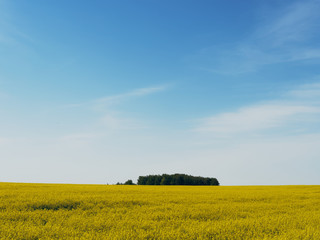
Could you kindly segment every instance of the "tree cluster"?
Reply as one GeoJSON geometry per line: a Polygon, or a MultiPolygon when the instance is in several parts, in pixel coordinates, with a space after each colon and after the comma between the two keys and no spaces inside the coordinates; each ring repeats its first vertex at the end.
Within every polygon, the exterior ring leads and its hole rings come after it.
{"type": "Polygon", "coordinates": [[[218,180],[215,178],[202,177],[198,176],[198,177],[193,176],[184,174],[173,174],[171,175],[167,174],[163,174],[161,175],[157,175],[139,176],[137,184],[140,185],[213,185],[218,186],[219,184],[218,180]]]}
{"type": "Polygon", "coordinates": [[[116,185],[135,185],[132,180],[128,179],[130,180],[128,180],[124,183],[117,182],[116,185]]]}

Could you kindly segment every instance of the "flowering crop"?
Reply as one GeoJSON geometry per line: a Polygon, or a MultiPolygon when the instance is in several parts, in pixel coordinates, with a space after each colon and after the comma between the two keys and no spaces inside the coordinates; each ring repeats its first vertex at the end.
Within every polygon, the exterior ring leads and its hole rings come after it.
{"type": "Polygon", "coordinates": [[[239,187],[185,186],[131,186],[89,185],[37,184],[0,183],[0,239],[119,239],[320,239],[320,186],[243,186],[239,187]]]}

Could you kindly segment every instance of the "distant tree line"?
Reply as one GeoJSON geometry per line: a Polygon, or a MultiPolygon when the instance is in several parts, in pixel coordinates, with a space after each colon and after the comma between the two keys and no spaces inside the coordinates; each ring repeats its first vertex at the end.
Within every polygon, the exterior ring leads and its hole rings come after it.
{"type": "Polygon", "coordinates": [[[157,175],[139,176],[137,183],[139,185],[213,185],[218,186],[219,184],[218,180],[215,178],[203,177],[197,176],[197,177],[189,175],[183,174],[173,174],[171,175],[167,174],[163,174],[161,175],[157,175]]]}
{"type": "Polygon", "coordinates": [[[116,185],[135,185],[132,180],[128,179],[130,180],[128,180],[124,183],[117,182],[116,185]]]}

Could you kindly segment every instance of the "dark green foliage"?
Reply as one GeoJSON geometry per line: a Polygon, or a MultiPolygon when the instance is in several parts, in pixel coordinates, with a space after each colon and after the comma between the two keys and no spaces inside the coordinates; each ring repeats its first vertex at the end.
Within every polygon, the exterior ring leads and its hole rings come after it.
{"type": "Polygon", "coordinates": [[[116,185],[135,185],[135,183],[133,183],[133,181],[129,179],[130,180],[128,180],[124,183],[117,182],[116,185]]]}
{"type": "Polygon", "coordinates": [[[146,185],[147,181],[147,177],[140,176],[138,179],[137,184],[140,185],[146,185]]]}
{"type": "Polygon", "coordinates": [[[126,185],[135,185],[132,180],[128,180],[123,184],[126,185]]]}
{"type": "Polygon", "coordinates": [[[207,178],[198,176],[198,177],[193,176],[184,174],[174,174],[170,175],[168,174],[164,174],[162,175],[156,175],[140,176],[138,179],[137,184],[140,185],[213,185],[218,186],[219,184],[218,180],[215,178],[207,178]]]}

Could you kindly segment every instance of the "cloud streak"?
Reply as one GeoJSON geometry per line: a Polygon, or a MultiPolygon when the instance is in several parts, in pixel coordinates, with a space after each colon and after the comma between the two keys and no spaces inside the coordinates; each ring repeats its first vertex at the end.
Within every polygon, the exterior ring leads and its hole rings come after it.
{"type": "Polygon", "coordinates": [[[201,131],[211,132],[221,134],[246,133],[279,127],[280,127],[286,124],[294,118],[308,114],[314,114],[320,112],[320,108],[300,105],[289,105],[281,104],[274,103],[276,104],[264,104],[255,106],[247,107],[242,108],[234,112],[222,113],[222,114],[204,119],[201,124],[196,130],[201,131]]]}
{"type": "Polygon", "coordinates": [[[285,8],[277,10],[272,10],[262,15],[270,16],[259,23],[255,31],[244,40],[226,48],[216,47],[210,47],[202,50],[194,57],[196,62],[201,65],[200,69],[220,74],[233,75],[255,71],[260,68],[267,65],[300,61],[311,60],[320,60],[320,46],[317,40],[320,36],[318,30],[320,26],[320,0],[309,0],[307,1],[300,1],[293,3],[285,8]]]}
{"type": "Polygon", "coordinates": [[[68,134],[65,139],[72,141],[74,140],[79,142],[84,141],[88,141],[89,139],[101,137],[101,134],[106,135],[117,132],[140,130],[146,128],[147,124],[143,121],[130,116],[126,112],[120,111],[114,107],[124,103],[131,101],[137,98],[145,97],[151,95],[164,91],[168,89],[168,85],[160,85],[162,86],[157,86],[134,89],[130,91],[123,93],[104,97],[95,99],[84,103],[67,104],[61,107],[65,109],[83,108],[90,112],[94,111],[96,116],[94,118],[93,123],[91,123],[91,129],[89,133],[86,131],[81,131],[77,133],[73,134],[68,134]]]}
{"type": "Polygon", "coordinates": [[[320,113],[320,86],[319,82],[314,84],[304,85],[296,89],[291,91],[286,95],[291,97],[290,98],[276,101],[272,101],[243,107],[233,112],[226,112],[199,120],[199,125],[194,130],[198,132],[204,132],[213,134],[217,136],[229,137],[239,134],[245,134],[260,133],[266,130],[269,130],[290,127],[294,128],[301,125],[306,125],[311,121],[315,122],[318,118],[320,113]],[[308,95],[310,92],[315,96],[308,95]]]}
{"type": "Polygon", "coordinates": [[[0,4],[0,47],[4,46],[5,47],[26,47],[31,44],[29,43],[33,43],[35,42],[33,38],[27,33],[20,29],[17,25],[13,23],[12,19],[14,19],[14,13],[13,15],[12,10],[10,7],[10,2],[6,1],[1,1],[0,4]]]}
{"type": "Polygon", "coordinates": [[[135,89],[131,91],[124,93],[116,95],[108,96],[94,100],[93,102],[99,104],[104,104],[109,105],[119,103],[129,99],[137,97],[141,97],[149,95],[166,90],[169,87],[165,86],[157,86],[153,87],[150,87],[135,89]]]}
{"type": "Polygon", "coordinates": [[[300,99],[301,100],[312,101],[318,103],[319,103],[320,99],[320,83],[313,83],[311,84],[306,84],[290,91],[287,94],[287,96],[294,98],[300,99]]]}
{"type": "Polygon", "coordinates": [[[131,99],[142,97],[154,94],[155,93],[164,91],[168,89],[168,85],[164,85],[160,86],[157,86],[149,87],[134,89],[130,91],[123,93],[118,94],[99,98],[86,102],[82,103],[76,103],[66,104],[61,107],[63,108],[75,108],[87,106],[92,107],[96,109],[99,109],[114,105],[119,104],[131,99]]]}
{"type": "Polygon", "coordinates": [[[319,20],[320,0],[309,0],[307,1],[300,1],[293,3],[287,7],[283,9],[277,10],[275,16],[270,15],[275,19],[268,19],[264,25],[260,27],[256,34],[256,38],[258,38],[262,41],[274,47],[283,45],[293,43],[303,42],[307,40],[317,33],[317,28],[319,27],[319,23],[316,22],[319,20]]]}

